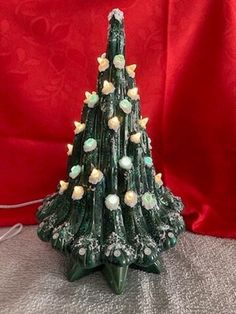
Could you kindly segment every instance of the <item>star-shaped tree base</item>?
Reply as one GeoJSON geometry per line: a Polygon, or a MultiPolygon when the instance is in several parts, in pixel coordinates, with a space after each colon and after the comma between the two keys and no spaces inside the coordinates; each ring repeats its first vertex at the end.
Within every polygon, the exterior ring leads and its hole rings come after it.
{"type": "MultiPolygon", "coordinates": [[[[103,265],[98,267],[89,269],[84,267],[79,262],[74,261],[71,264],[66,275],[68,280],[72,282],[77,280],[92,273],[96,271],[102,271],[102,272],[113,291],[117,294],[122,294],[125,288],[128,270],[129,266],[120,266],[109,263],[103,265]]],[[[129,267],[141,270],[146,272],[159,274],[161,271],[161,266],[159,261],[157,261],[148,267],[144,267],[135,265],[133,264],[129,267]]]]}

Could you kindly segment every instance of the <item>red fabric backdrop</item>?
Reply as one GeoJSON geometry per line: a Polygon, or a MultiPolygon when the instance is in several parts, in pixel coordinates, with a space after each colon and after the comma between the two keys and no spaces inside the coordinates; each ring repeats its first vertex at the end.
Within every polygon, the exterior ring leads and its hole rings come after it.
{"type": "MultiPolygon", "coordinates": [[[[65,178],[66,162],[66,144],[73,140],[73,120],[79,120],[85,90],[94,90],[96,85],[97,65],[96,58],[106,49],[107,23],[107,15],[110,10],[117,6],[124,11],[126,20],[127,63],[137,63],[137,83],[140,91],[143,115],[150,118],[148,129],[152,141],[155,164],[164,174],[165,183],[178,195],[182,197],[185,204],[184,215],[188,229],[198,233],[229,237],[236,237],[236,183],[236,123],[236,2],[228,0],[200,0],[196,1],[182,0],[147,0],[143,1],[125,0],[114,1],[76,0],[1,0],[0,5],[0,138],[1,149],[0,158],[0,204],[14,204],[43,197],[53,192],[59,180],[65,178]]],[[[0,209],[0,226],[9,225],[18,222],[31,224],[36,222],[34,215],[37,205],[18,209],[0,209]]]]}

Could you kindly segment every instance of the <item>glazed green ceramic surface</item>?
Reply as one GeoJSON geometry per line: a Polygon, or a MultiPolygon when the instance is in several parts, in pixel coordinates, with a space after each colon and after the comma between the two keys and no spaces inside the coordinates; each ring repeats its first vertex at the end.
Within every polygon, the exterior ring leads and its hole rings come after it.
{"type": "Polygon", "coordinates": [[[85,130],[75,135],[72,154],[68,161],[68,187],[63,193],[59,193],[59,185],[55,194],[48,196],[38,210],[37,215],[39,221],[38,236],[44,241],[50,241],[54,248],[64,253],[70,260],[68,279],[73,281],[98,269],[102,269],[109,283],[116,293],[121,293],[124,288],[128,267],[133,267],[149,272],[159,273],[161,269],[159,257],[160,252],[174,246],[178,236],[184,229],[184,223],[180,213],[183,207],[180,197],[175,197],[167,187],[157,184],[154,177],[156,172],[152,163],[149,139],[145,129],[140,126],[138,122],[141,118],[139,100],[133,100],[127,96],[127,90],[136,86],[135,79],[130,77],[125,69],[116,68],[113,63],[114,56],[125,55],[125,45],[123,20],[112,14],[109,23],[108,43],[106,57],[109,61],[109,68],[99,73],[97,83],[97,92],[99,100],[92,109],[84,104],[81,121],[86,124],[85,130]],[[105,199],[110,193],[119,197],[119,205],[114,211],[105,206],[105,199]],[[137,195],[137,203],[132,208],[125,203],[124,199],[126,191],[134,191],[137,195]],[[96,185],[89,183],[89,177],[94,167],[103,173],[103,177],[96,185]],[[84,188],[83,197],[79,200],[72,200],[73,187],[80,185],[84,188]],[[132,160],[132,168],[127,170],[119,166],[119,160],[126,155],[132,160]],[[107,95],[102,94],[103,83],[105,79],[115,86],[115,91],[107,95]],[[116,131],[108,127],[108,120],[115,116],[119,118],[120,128],[116,131]],[[131,103],[131,112],[126,114],[119,104],[125,99],[131,103]],[[95,139],[97,144],[95,149],[85,152],[84,143],[91,144],[89,139],[95,139]],[[141,131],[141,143],[134,143],[130,141],[130,136],[141,131]]]}

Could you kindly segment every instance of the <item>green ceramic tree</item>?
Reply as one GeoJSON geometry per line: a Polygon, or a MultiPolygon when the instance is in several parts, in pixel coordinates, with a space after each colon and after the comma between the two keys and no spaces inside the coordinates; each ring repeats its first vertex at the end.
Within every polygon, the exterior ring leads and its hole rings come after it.
{"type": "Polygon", "coordinates": [[[107,52],[98,58],[99,66],[99,72],[97,84],[97,92],[87,93],[82,114],[81,122],[75,122],[75,136],[73,145],[68,145],[68,177],[66,181],[60,181],[56,193],[45,198],[43,203],[38,210],[37,215],[39,221],[38,234],[42,240],[51,242],[52,246],[66,255],[70,261],[67,277],[72,281],[77,279],[96,270],[101,269],[116,293],[121,293],[124,288],[128,267],[134,267],[148,272],[159,273],[161,268],[159,258],[160,252],[175,245],[177,237],[184,228],[184,223],[180,213],[183,206],[180,198],[174,196],[168,188],[163,185],[160,173],[156,173],[152,162],[150,140],[146,131],[146,124],[149,119],[140,117],[140,110],[138,90],[135,83],[135,65],[125,66],[125,48],[123,18],[123,14],[120,10],[116,9],[109,14],[109,31],[107,52]]]}

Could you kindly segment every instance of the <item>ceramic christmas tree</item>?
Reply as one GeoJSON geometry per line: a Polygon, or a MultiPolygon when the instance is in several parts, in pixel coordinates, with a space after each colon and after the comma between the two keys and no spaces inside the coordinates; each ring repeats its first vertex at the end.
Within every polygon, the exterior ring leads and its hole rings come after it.
{"type": "Polygon", "coordinates": [[[101,269],[115,292],[119,294],[123,291],[129,266],[148,272],[159,273],[161,269],[159,256],[160,252],[174,246],[176,242],[177,237],[184,228],[184,223],[180,213],[183,206],[180,198],[174,196],[168,188],[163,185],[161,174],[155,171],[152,160],[150,140],[146,131],[147,118],[142,118],[140,114],[139,94],[135,82],[135,71],[136,65],[126,65],[123,14],[119,9],[114,9],[109,15],[109,30],[107,51],[98,58],[98,70],[97,91],[86,92],[81,122],[75,122],[75,136],[73,145],[68,144],[68,178],[64,181],[60,181],[56,193],[45,198],[43,203],[38,210],[37,215],[39,221],[38,234],[43,241],[50,241],[53,247],[69,256],[70,263],[67,275],[69,280],[73,281],[96,270],[101,269]]]}

